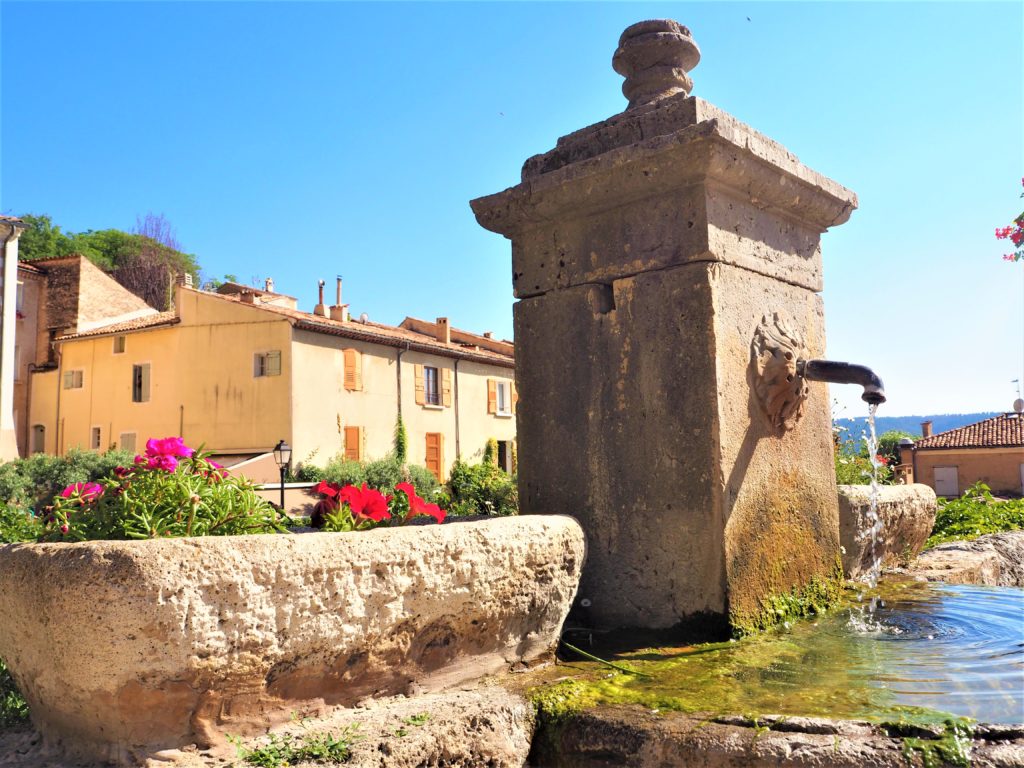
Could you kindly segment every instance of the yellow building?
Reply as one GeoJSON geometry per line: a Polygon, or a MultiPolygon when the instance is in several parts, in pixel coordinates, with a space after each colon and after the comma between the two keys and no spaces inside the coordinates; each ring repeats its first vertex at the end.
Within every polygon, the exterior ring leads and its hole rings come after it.
{"type": "Polygon", "coordinates": [[[56,337],[56,367],[32,374],[30,417],[36,449],[60,455],[73,447],[96,450],[118,447],[140,452],[147,438],[181,434],[189,446],[203,445],[217,454],[245,456],[266,453],[282,438],[293,447],[293,462],[322,465],[339,453],[360,460],[382,458],[392,451],[395,422],[400,413],[408,435],[408,461],[426,466],[442,481],[454,460],[479,461],[489,439],[498,441],[499,462],[510,470],[515,436],[515,402],[513,344],[452,329],[444,317],[432,323],[409,318],[399,327],[348,318],[347,307],[318,304],[313,313],[299,311],[292,297],[229,283],[214,293],[178,286],[174,310],[56,337]]]}

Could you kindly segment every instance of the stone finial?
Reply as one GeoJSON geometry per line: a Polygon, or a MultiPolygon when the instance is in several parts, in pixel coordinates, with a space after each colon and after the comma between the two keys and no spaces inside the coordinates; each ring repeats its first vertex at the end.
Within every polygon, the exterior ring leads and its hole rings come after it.
{"type": "Polygon", "coordinates": [[[659,19],[639,22],[628,27],[622,34],[612,62],[614,70],[626,78],[622,90],[632,108],[681,92],[687,95],[692,89],[693,83],[687,72],[695,67],[700,59],[700,52],[688,28],[671,19],[659,19]]]}

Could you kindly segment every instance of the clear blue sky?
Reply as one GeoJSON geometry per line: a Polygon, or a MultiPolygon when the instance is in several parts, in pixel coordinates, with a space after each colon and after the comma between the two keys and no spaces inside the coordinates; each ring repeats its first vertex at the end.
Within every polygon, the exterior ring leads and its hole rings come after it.
{"type": "MultiPolygon", "coordinates": [[[[1024,165],[1022,3],[373,3],[57,3],[1,2],[0,213],[49,213],[65,230],[132,228],[138,215],[164,213],[209,275],[237,274],[244,282],[268,276],[310,310],[318,281],[342,274],[353,311],[383,322],[448,315],[456,327],[512,337],[510,243],[476,225],[467,201],[514,185],[525,158],[553,147],[559,136],[619,112],[626,106],[609,60],[623,27],[645,18],[672,17],[689,26],[702,51],[694,92],[787,146],[805,163],[859,193],[861,210],[823,239],[829,357],[872,365],[887,383],[889,415],[1008,409],[1016,395],[1011,379],[1024,378],[1024,266],[1001,261],[1007,246],[992,235],[1020,212],[1024,165]]],[[[840,416],[863,413],[854,387],[832,387],[840,416]]]]}

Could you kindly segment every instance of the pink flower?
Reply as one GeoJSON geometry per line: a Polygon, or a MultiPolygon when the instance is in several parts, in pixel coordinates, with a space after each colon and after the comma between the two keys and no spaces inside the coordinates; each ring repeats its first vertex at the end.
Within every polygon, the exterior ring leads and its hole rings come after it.
{"type": "Polygon", "coordinates": [[[67,534],[69,531],[69,525],[65,524],[59,527],[62,534],[67,534]]]}
{"type": "Polygon", "coordinates": [[[147,441],[146,448],[146,453],[147,457],[165,456],[187,458],[191,457],[195,451],[184,444],[183,438],[179,437],[168,437],[163,439],[151,439],[147,441]]]}
{"type": "Polygon", "coordinates": [[[94,482],[88,483],[75,483],[64,488],[60,495],[65,498],[70,498],[75,495],[84,502],[90,502],[104,493],[102,486],[94,482]]]}
{"type": "Polygon", "coordinates": [[[151,469],[158,469],[170,472],[175,472],[179,461],[173,456],[169,455],[157,455],[150,458],[147,465],[151,469]]]}

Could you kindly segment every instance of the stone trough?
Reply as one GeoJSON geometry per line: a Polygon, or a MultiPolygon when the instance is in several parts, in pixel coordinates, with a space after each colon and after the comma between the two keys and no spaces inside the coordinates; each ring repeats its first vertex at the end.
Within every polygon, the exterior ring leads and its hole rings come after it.
{"type": "Polygon", "coordinates": [[[8,545],[0,548],[0,653],[30,704],[33,722],[50,746],[86,758],[138,765],[141,755],[193,743],[205,748],[223,743],[227,735],[252,735],[298,714],[321,714],[332,705],[347,706],[374,697],[434,690],[550,657],[576,589],[584,554],[583,534],[575,520],[559,516],[534,516],[341,534],[318,533],[119,542],[8,545]]]}

